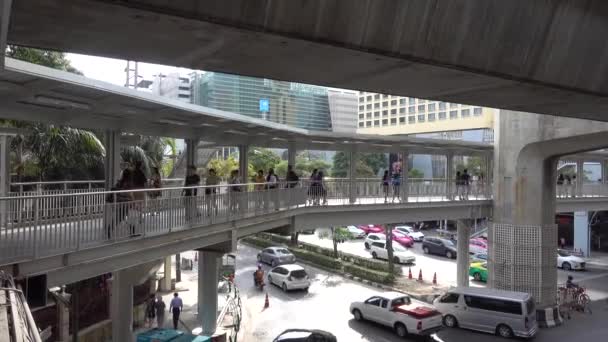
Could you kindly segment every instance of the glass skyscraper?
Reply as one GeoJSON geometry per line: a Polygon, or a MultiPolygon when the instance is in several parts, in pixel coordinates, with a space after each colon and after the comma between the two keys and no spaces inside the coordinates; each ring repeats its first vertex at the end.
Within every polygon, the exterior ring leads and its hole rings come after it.
{"type": "Polygon", "coordinates": [[[196,104],[217,109],[305,129],[321,131],[332,131],[332,123],[328,98],[328,90],[324,87],[258,78],[211,72],[207,72],[203,74],[196,74],[193,79],[192,89],[193,95],[192,101],[196,104]]]}

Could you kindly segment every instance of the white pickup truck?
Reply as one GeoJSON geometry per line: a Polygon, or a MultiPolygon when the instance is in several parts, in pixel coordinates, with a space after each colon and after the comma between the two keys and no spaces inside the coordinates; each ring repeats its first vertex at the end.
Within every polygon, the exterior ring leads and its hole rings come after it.
{"type": "Polygon", "coordinates": [[[397,292],[386,292],[371,297],[363,302],[355,302],[351,304],[350,311],[356,320],[369,320],[393,328],[399,337],[404,337],[409,334],[418,335],[429,335],[442,329],[442,315],[431,305],[411,298],[407,295],[397,292]]]}

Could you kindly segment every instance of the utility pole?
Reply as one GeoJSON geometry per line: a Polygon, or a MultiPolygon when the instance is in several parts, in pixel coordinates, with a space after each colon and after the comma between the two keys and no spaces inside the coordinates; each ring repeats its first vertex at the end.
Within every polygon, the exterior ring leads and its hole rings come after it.
{"type": "Polygon", "coordinates": [[[138,62],[134,61],[127,61],[127,65],[125,69],[126,77],[125,87],[133,89],[137,90],[138,86],[138,78],[140,77],[138,74],[138,62]]]}

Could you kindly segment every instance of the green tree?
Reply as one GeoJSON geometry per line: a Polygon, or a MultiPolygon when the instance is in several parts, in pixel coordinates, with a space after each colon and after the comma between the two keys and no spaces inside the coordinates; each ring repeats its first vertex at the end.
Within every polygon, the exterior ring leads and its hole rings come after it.
{"type": "Polygon", "coordinates": [[[225,159],[219,158],[215,158],[209,161],[207,167],[215,169],[218,176],[225,179],[229,177],[231,171],[239,168],[239,164],[236,158],[232,155],[225,159]]]}
{"type": "Polygon", "coordinates": [[[330,232],[323,232],[318,235],[322,239],[331,239],[333,243],[334,255],[335,258],[339,258],[338,248],[338,244],[352,239],[352,234],[344,227],[330,227],[330,232]]]}
{"type": "Polygon", "coordinates": [[[457,164],[456,167],[456,171],[458,171],[462,173],[466,168],[469,174],[478,176],[481,172],[482,174],[483,166],[483,162],[482,158],[475,156],[471,156],[473,157],[466,157],[464,161],[457,164]]]}
{"type": "Polygon", "coordinates": [[[84,74],[72,66],[66,57],[65,53],[18,46],[13,45],[9,45],[5,53],[7,57],[9,57],[44,66],[73,73],[80,75],[84,74]]]}
{"type": "Polygon", "coordinates": [[[388,161],[386,153],[365,153],[360,155],[360,159],[362,163],[370,167],[374,175],[378,175],[380,170],[387,169],[388,165],[388,161]]]}
{"type": "Polygon", "coordinates": [[[270,168],[276,168],[281,161],[280,156],[276,153],[268,149],[262,148],[251,148],[248,153],[248,158],[250,165],[252,165],[255,171],[262,170],[266,173],[270,168]]]}
{"type": "MultiPolygon", "coordinates": [[[[332,175],[333,177],[342,178],[347,177],[350,164],[349,160],[345,153],[340,151],[335,154],[333,160],[332,175]]],[[[363,160],[359,159],[357,162],[355,170],[356,173],[356,177],[374,177],[376,174],[370,165],[366,164],[363,160]]]]}
{"type": "Polygon", "coordinates": [[[424,178],[424,173],[417,169],[413,168],[408,171],[408,177],[411,178],[424,178]]]}

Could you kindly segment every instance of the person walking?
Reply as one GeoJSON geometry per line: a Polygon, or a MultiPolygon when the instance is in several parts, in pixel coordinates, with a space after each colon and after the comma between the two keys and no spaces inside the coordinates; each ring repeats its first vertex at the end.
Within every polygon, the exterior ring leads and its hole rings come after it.
{"type": "Polygon", "coordinates": [[[470,190],[470,183],[471,179],[467,169],[464,169],[462,176],[463,195],[463,199],[466,200],[468,200],[468,198],[470,190]]]}
{"type": "Polygon", "coordinates": [[[460,171],[457,171],[456,174],[455,178],[456,192],[457,197],[458,195],[459,200],[461,200],[463,199],[462,192],[463,194],[462,183],[462,177],[460,171]]]}
{"type": "Polygon", "coordinates": [[[308,193],[310,200],[311,205],[313,205],[317,204],[318,193],[318,182],[317,184],[318,170],[314,168],[309,179],[310,182],[309,187],[308,193]]]}
{"type": "Polygon", "coordinates": [[[173,316],[173,326],[174,330],[177,330],[180,316],[181,312],[183,309],[183,302],[181,298],[179,297],[178,293],[174,293],[174,298],[172,299],[170,303],[169,310],[172,314],[173,316]]]}
{"type": "Polygon", "coordinates": [[[159,169],[158,167],[153,167],[151,176],[149,181],[151,188],[158,189],[158,190],[148,192],[149,197],[152,201],[152,215],[157,216],[159,213],[160,205],[158,199],[162,194],[160,190],[162,187],[162,181],[159,169]]]}
{"type": "MultiPolygon", "coordinates": [[[[197,213],[197,205],[196,201],[197,193],[198,188],[189,188],[183,190],[185,206],[186,216],[186,220],[191,221],[197,213]]],[[[196,171],[196,166],[190,165],[187,170],[187,175],[184,183],[184,187],[192,187],[200,185],[200,177],[196,171]]]]}
{"type": "Polygon", "coordinates": [[[217,215],[218,211],[217,200],[216,196],[217,192],[217,187],[220,182],[219,178],[216,173],[215,169],[211,168],[208,170],[208,174],[205,181],[206,188],[205,189],[205,199],[207,214],[207,216],[211,216],[212,214],[217,215]]]}
{"type": "Polygon", "coordinates": [[[387,170],[385,170],[383,175],[382,178],[382,187],[384,195],[384,203],[386,203],[388,202],[387,197],[388,199],[389,185],[391,180],[390,179],[389,171],[387,170]]]}
{"type": "Polygon", "coordinates": [[[560,173],[557,179],[557,187],[558,197],[563,197],[564,195],[564,175],[560,173]]]}
{"type": "Polygon", "coordinates": [[[158,295],[156,301],[155,305],[157,324],[157,328],[163,328],[164,324],[165,311],[166,307],[161,295],[158,295]]]}
{"type": "Polygon", "coordinates": [[[572,181],[569,175],[566,175],[564,180],[565,188],[565,197],[569,197],[571,193],[571,189],[572,181]]]}
{"type": "Polygon", "coordinates": [[[229,187],[229,210],[234,213],[239,207],[240,194],[242,190],[240,185],[241,183],[239,176],[239,170],[233,170],[230,175],[229,182],[230,186],[229,187]]]}
{"type": "Polygon", "coordinates": [[[272,200],[272,201],[274,205],[274,209],[277,210],[279,209],[279,197],[280,193],[276,190],[279,188],[279,181],[278,177],[275,173],[273,168],[269,168],[266,178],[267,189],[270,190],[268,194],[272,200]]]}
{"type": "Polygon", "coordinates": [[[299,181],[299,179],[298,175],[294,172],[293,167],[292,165],[288,165],[287,173],[286,178],[287,185],[285,186],[288,188],[292,188],[296,187],[299,181]]]}
{"type": "MultiPolygon", "coordinates": [[[[132,189],[136,190],[140,190],[145,189],[148,182],[145,172],[143,170],[143,163],[140,161],[136,161],[134,165],[134,169],[132,175],[132,189]]],[[[133,191],[134,204],[134,208],[137,212],[137,225],[141,227],[143,223],[143,215],[146,193],[143,191],[133,191]]]]}
{"type": "Polygon", "coordinates": [[[395,201],[395,196],[399,202],[400,196],[401,174],[398,170],[393,173],[392,178],[393,193],[392,200],[393,204],[395,201]]]}
{"type": "Polygon", "coordinates": [[[151,294],[146,303],[146,307],[145,311],[146,313],[146,324],[148,328],[152,328],[155,320],[156,320],[156,298],[154,294],[151,294]]]}
{"type": "Polygon", "coordinates": [[[268,204],[267,205],[266,193],[264,192],[266,189],[266,179],[264,176],[264,171],[259,169],[253,180],[255,184],[254,187],[256,194],[255,196],[258,198],[257,204],[257,208],[266,208],[268,204]]]}
{"type": "Polygon", "coordinates": [[[327,205],[328,204],[327,199],[327,191],[324,185],[324,175],[323,171],[319,171],[317,174],[317,180],[319,188],[320,194],[320,195],[323,199],[323,205],[327,205]]]}

